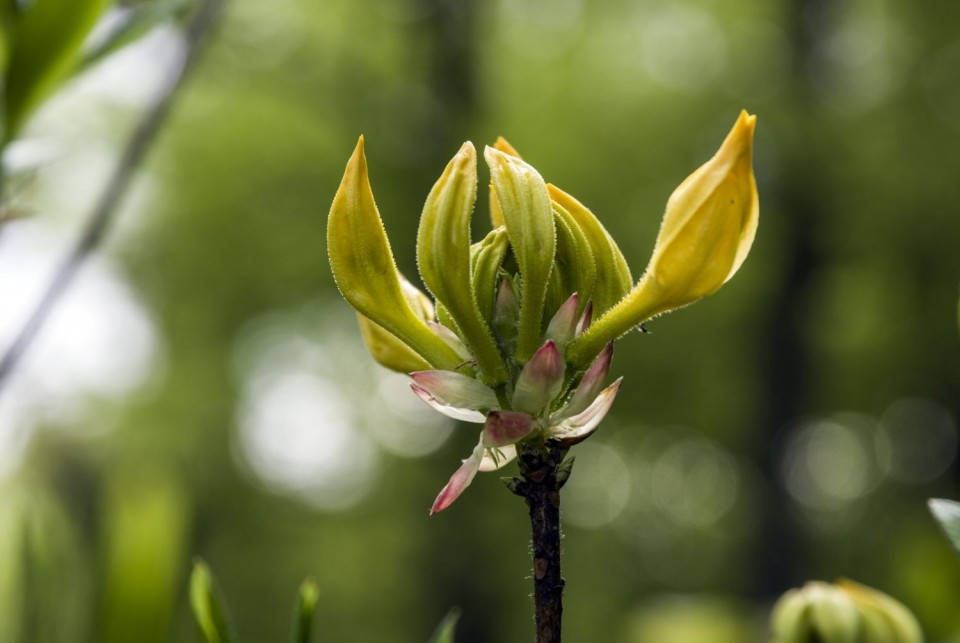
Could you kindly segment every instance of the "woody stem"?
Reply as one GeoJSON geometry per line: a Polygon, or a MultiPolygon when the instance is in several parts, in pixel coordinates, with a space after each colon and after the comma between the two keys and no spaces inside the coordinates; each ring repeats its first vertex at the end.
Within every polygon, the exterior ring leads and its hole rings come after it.
{"type": "Polygon", "coordinates": [[[540,446],[521,445],[519,456],[520,472],[523,479],[517,486],[516,493],[524,497],[528,506],[532,530],[534,597],[536,634],[535,643],[561,643],[562,597],[565,582],[561,575],[560,488],[563,484],[558,478],[558,469],[563,458],[563,452],[540,446]]]}

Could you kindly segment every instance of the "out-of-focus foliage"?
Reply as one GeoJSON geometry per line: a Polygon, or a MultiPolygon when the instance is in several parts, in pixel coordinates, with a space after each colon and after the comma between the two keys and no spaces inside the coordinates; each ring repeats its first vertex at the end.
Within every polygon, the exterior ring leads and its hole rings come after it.
{"type": "MultiPolygon", "coordinates": [[[[190,602],[198,630],[198,636],[201,643],[230,643],[236,639],[227,616],[227,609],[209,567],[202,560],[195,563],[190,582],[190,602]]],[[[313,635],[319,592],[316,584],[312,579],[308,579],[301,584],[298,592],[292,643],[309,643],[314,640],[313,635]]],[[[449,612],[439,624],[429,643],[454,643],[454,635],[456,623],[459,617],[459,610],[455,609],[449,612]]]]}
{"type": "Polygon", "coordinates": [[[454,643],[454,637],[456,624],[460,617],[460,613],[458,609],[453,609],[448,613],[440,623],[437,628],[429,643],[454,643]]]}
{"type": "Polygon", "coordinates": [[[930,509],[941,528],[955,550],[960,556],[960,503],[948,500],[938,499],[932,499],[929,504],[930,509]]]}
{"type": "Polygon", "coordinates": [[[58,80],[68,73],[86,36],[108,4],[110,0],[34,0],[30,1],[6,0],[0,10],[0,67],[3,71],[3,141],[9,140],[16,134],[30,112],[58,80]]]}
{"type": "Polygon", "coordinates": [[[311,579],[307,579],[301,585],[298,594],[298,603],[296,613],[295,631],[293,639],[294,643],[310,643],[314,627],[319,591],[315,582],[311,579]]]}
{"type": "Polygon", "coordinates": [[[190,581],[190,601],[197,626],[199,640],[203,643],[230,643],[235,640],[227,615],[227,611],[219,595],[219,591],[209,567],[204,562],[196,562],[190,581]]]}
{"type": "MultiPolygon", "coordinates": [[[[419,643],[453,603],[462,607],[457,643],[530,640],[527,509],[494,479],[478,480],[467,499],[432,519],[426,511],[452,460],[476,442],[462,427],[435,419],[399,376],[374,364],[334,289],[324,249],[324,217],[357,136],[364,133],[380,210],[402,274],[415,276],[414,233],[425,193],[463,140],[492,143],[502,133],[536,167],[594,211],[617,240],[636,277],[646,264],[670,190],[711,153],[741,107],[758,114],[755,165],[763,215],[750,257],[723,292],[622,340],[612,370],[626,386],[601,431],[581,447],[563,501],[567,637],[578,641],[763,641],[767,610],[778,595],[813,578],[853,577],[896,597],[915,612],[931,642],[957,638],[960,567],[923,503],[930,497],[956,498],[960,360],[956,321],[960,124],[960,11],[954,2],[758,0],[626,1],[232,0],[212,48],[179,102],[109,236],[0,398],[0,640],[61,641],[64,627],[84,641],[101,641],[117,613],[110,604],[129,581],[120,561],[134,560],[157,601],[126,613],[157,626],[161,640],[190,641],[194,628],[186,595],[191,555],[202,555],[217,572],[243,640],[267,641],[290,632],[293,590],[306,574],[316,578],[324,634],[329,640],[419,643]],[[141,503],[155,553],[162,566],[150,566],[134,548],[141,503]]],[[[83,217],[122,141],[178,46],[175,25],[166,23],[72,79],[36,112],[5,160],[43,159],[14,197],[21,216],[0,228],[0,346],[5,346],[83,217]]]]}

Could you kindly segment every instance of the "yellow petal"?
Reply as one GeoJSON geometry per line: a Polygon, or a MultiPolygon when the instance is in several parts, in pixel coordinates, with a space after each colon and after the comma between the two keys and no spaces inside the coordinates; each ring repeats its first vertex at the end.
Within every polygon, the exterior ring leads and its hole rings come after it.
{"type": "Polygon", "coordinates": [[[567,357],[577,365],[585,365],[608,343],[654,316],[684,306],[716,291],[738,270],[750,249],[757,229],[759,210],[757,191],[752,166],[752,144],[756,118],[743,111],[715,156],[689,176],[670,197],[652,257],[643,276],[630,293],[598,320],[579,338],[568,347],[567,357]]]}
{"type": "Polygon", "coordinates": [[[517,158],[520,159],[521,157],[518,151],[502,136],[498,136],[493,147],[498,150],[504,153],[517,158]]]}
{"type": "Polygon", "coordinates": [[[759,205],[752,165],[752,147],[756,118],[743,111],[716,155],[687,178],[671,195],[648,271],[653,272],[665,297],[673,297],[675,306],[683,305],[714,292],[735,274],[746,257],[753,242],[758,224],[759,205]]]}
{"type": "Polygon", "coordinates": [[[402,290],[400,276],[397,270],[382,221],[376,207],[370,185],[361,137],[348,163],[340,186],[332,204],[328,220],[327,237],[328,254],[334,278],[344,298],[360,313],[395,336],[411,348],[435,368],[455,369],[461,361],[456,353],[431,331],[421,316],[411,308],[402,290]]]}

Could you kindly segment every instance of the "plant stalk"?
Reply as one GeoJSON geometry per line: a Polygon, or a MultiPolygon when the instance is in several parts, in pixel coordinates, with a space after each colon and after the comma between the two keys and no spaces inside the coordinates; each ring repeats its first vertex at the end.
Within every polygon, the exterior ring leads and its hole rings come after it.
{"type": "Polygon", "coordinates": [[[528,506],[532,531],[533,575],[536,636],[535,643],[561,643],[562,598],[565,582],[561,575],[560,489],[565,481],[564,476],[558,474],[565,451],[543,447],[521,445],[518,459],[522,478],[516,486],[515,493],[524,497],[528,506]]]}

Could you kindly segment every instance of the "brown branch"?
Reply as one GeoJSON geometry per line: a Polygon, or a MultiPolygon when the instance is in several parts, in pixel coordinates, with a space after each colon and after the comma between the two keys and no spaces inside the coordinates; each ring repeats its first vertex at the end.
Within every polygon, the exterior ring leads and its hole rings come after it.
{"type": "Polygon", "coordinates": [[[190,71],[194,68],[210,32],[220,16],[225,0],[204,0],[184,30],[184,49],[179,59],[170,69],[156,96],[137,124],[100,197],[90,214],[81,234],[62,261],[35,308],[0,361],[0,393],[60,298],[72,282],[81,265],[103,238],[129,185],[164,123],[174,100],[190,71]]]}
{"type": "Polygon", "coordinates": [[[561,643],[562,599],[565,582],[561,575],[560,490],[570,472],[560,467],[566,450],[532,446],[524,444],[520,446],[519,463],[522,479],[509,486],[511,490],[525,498],[529,509],[532,531],[534,598],[536,634],[535,643],[561,643]]]}

